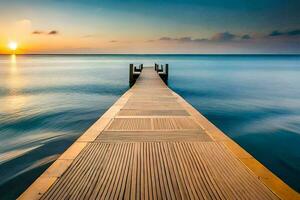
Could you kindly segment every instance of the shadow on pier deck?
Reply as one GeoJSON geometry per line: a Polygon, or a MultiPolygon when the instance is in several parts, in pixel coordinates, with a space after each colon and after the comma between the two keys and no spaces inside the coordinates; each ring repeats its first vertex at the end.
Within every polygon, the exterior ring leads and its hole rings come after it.
{"type": "Polygon", "coordinates": [[[256,199],[299,199],[299,194],[294,191],[219,130],[183,99],[169,88],[152,67],[142,67],[140,74],[132,87],[49,168],[21,195],[19,199],[256,199]]]}

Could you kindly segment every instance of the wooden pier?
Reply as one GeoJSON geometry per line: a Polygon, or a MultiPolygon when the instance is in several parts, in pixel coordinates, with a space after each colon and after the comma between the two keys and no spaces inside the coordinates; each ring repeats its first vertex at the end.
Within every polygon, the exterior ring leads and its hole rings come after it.
{"type": "Polygon", "coordinates": [[[21,199],[157,199],[252,199],[256,200],[267,199],[299,199],[299,194],[292,189],[218,129],[182,98],[171,90],[160,77],[156,64],[155,67],[142,67],[140,73],[133,86],[93,125],[65,152],[18,198],[21,199]]]}

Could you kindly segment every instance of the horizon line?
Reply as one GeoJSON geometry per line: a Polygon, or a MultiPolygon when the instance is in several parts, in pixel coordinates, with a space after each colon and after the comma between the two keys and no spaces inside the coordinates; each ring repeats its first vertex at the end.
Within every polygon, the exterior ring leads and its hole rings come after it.
{"type": "Polygon", "coordinates": [[[219,56],[217,55],[224,56],[224,55],[231,56],[236,56],[243,55],[248,56],[246,55],[255,56],[261,55],[270,56],[282,55],[289,56],[300,56],[300,53],[206,53],[202,54],[196,53],[33,53],[25,54],[27,53],[21,54],[14,54],[4,53],[0,53],[0,56],[5,55],[34,55],[60,55],[79,55],[83,56],[85,55],[89,56],[98,55],[128,55],[149,56],[153,55],[172,56],[182,56],[186,55],[195,56],[211,56],[209,55],[215,56],[219,56]]]}

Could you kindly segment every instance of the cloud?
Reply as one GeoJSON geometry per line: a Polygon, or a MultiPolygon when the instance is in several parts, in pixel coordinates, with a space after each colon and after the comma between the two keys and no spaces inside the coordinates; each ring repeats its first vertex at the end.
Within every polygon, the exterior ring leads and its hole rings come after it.
{"type": "Polygon", "coordinates": [[[175,40],[169,37],[162,37],[158,40],[167,41],[168,41],[175,40]]]}
{"type": "Polygon", "coordinates": [[[56,35],[60,33],[56,30],[54,30],[47,32],[49,31],[46,31],[36,30],[31,33],[34,35],[56,35]]]}
{"type": "Polygon", "coordinates": [[[242,35],[241,38],[241,39],[245,40],[253,38],[248,34],[244,34],[246,35],[242,35]]]}
{"type": "Polygon", "coordinates": [[[156,41],[176,42],[180,42],[189,43],[187,42],[194,43],[209,42],[213,43],[222,42],[245,42],[248,40],[252,40],[267,39],[273,37],[284,36],[289,37],[300,36],[300,29],[293,29],[295,30],[283,31],[275,30],[271,32],[268,34],[264,33],[258,34],[253,34],[243,33],[237,34],[226,31],[227,32],[221,32],[213,34],[211,37],[205,38],[200,38],[182,37],[177,38],[167,37],[167,36],[159,38],[158,40],[153,40],[156,41]]]}
{"type": "MultiPolygon", "coordinates": [[[[211,38],[197,38],[193,39],[193,38],[187,36],[187,37],[174,38],[170,37],[163,37],[159,38],[159,41],[169,41],[186,42],[220,42],[231,41],[240,37],[236,35],[229,32],[220,32],[222,33],[218,33],[214,34],[211,38]]],[[[246,37],[242,39],[249,39],[252,38],[248,35],[243,35],[246,37]],[[247,37],[249,38],[246,38],[247,37]]]]}
{"type": "Polygon", "coordinates": [[[116,40],[111,40],[110,43],[115,43],[119,41],[116,40]]]}
{"type": "Polygon", "coordinates": [[[230,41],[236,38],[237,37],[236,35],[229,32],[224,32],[220,33],[216,33],[216,34],[212,36],[211,40],[214,41],[222,41],[220,42],[226,41],[230,41]]]}
{"type": "Polygon", "coordinates": [[[295,30],[285,31],[281,31],[275,30],[268,34],[267,36],[271,37],[284,36],[296,36],[300,35],[300,29],[293,29],[295,30]]]}
{"type": "Polygon", "coordinates": [[[53,30],[49,32],[48,35],[57,35],[59,32],[57,30],[53,30]]]}
{"type": "Polygon", "coordinates": [[[270,36],[271,37],[284,35],[284,33],[277,30],[275,30],[271,32],[268,36],[270,36]]]}
{"type": "Polygon", "coordinates": [[[209,41],[209,39],[203,38],[199,39],[195,39],[192,41],[199,42],[204,42],[209,41]]]}
{"type": "Polygon", "coordinates": [[[35,30],[37,31],[33,31],[32,34],[41,35],[39,34],[44,34],[44,32],[42,31],[35,30]]]}
{"type": "MultiPolygon", "coordinates": [[[[209,40],[204,38],[202,39],[198,39],[200,38],[193,39],[190,37],[184,37],[176,38],[166,37],[162,37],[158,40],[163,41],[171,41],[186,42],[200,42],[207,41],[209,40]]],[[[152,42],[155,40],[151,40],[152,42]]]]}
{"type": "Polygon", "coordinates": [[[178,39],[178,41],[185,42],[190,42],[194,40],[190,37],[182,37],[178,39]]]}
{"type": "Polygon", "coordinates": [[[287,35],[293,36],[296,35],[300,35],[300,29],[294,29],[296,30],[289,31],[288,30],[287,35]]]}

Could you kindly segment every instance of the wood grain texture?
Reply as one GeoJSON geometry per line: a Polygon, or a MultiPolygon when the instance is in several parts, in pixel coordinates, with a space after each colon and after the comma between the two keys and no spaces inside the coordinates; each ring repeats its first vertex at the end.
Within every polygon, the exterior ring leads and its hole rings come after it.
{"type": "Polygon", "coordinates": [[[107,143],[96,142],[89,145],[85,150],[65,173],[64,178],[54,184],[47,194],[41,199],[154,199],[155,196],[159,199],[274,199],[274,195],[262,184],[239,162],[229,153],[223,145],[213,142],[185,143],[187,142],[158,142],[118,143],[107,143]]]}
{"type": "Polygon", "coordinates": [[[184,110],[149,110],[131,109],[121,109],[118,114],[120,116],[189,116],[189,113],[184,110]]]}
{"type": "Polygon", "coordinates": [[[197,142],[212,141],[212,140],[203,130],[185,131],[180,131],[175,131],[122,131],[105,131],[100,135],[99,136],[95,142],[106,142],[110,143],[121,142],[171,142],[169,141],[178,142],[197,142]]]}

